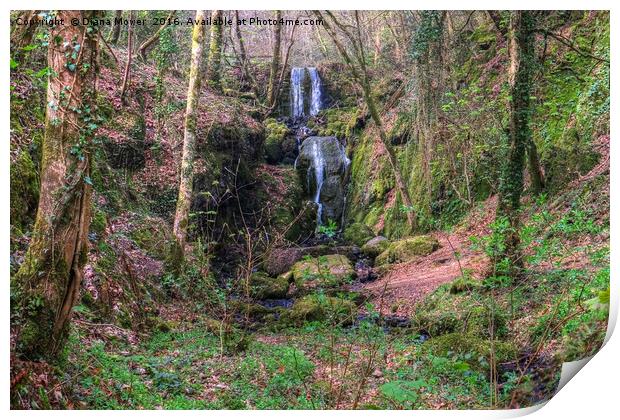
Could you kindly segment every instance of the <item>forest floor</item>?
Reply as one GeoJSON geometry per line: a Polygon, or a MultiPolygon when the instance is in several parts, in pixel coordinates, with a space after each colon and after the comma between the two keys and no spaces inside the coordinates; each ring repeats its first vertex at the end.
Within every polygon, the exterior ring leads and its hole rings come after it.
{"type": "Polygon", "coordinates": [[[389,311],[392,315],[403,316],[410,316],[415,306],[427,295],[441,285],[452,281],[469,271],[480,280],[489,269],[489,259],[482,251],[472,249],[470,237],[481,237],[490,233],[489,225],[494,220],[497,201],[495,196],[488,199],[477,208],[471,212],[467,219],[450,232],[438,231],[429,233],[439,241],[440,247],[434,252],[427,256],[417,257],[410,261],[392,266],[386,274],[377,281],[364,285],[363,289],[369,292],[376,307],[381,308],[383,312],[389,311]]]}

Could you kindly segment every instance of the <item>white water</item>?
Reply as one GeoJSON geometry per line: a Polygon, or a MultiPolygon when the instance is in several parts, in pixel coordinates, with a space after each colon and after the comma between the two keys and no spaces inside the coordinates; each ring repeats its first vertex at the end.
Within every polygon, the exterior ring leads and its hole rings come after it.
{"type": "MultiPolygon", "coordinates": [[[[311,167],[309,167],[309,171],[313,169],[315,177],[316,185],[316,192],[314,197],[314,201],[317,205],[317,226],[320,226],[322,223],[322,204],[320,200],[320,195],[324,180],[325,164],[325,160],[322,152],[322,148],[319,145],[317,140],[312,143],[312,155],[313,159],[311,167]]],[[[310,176],[307,177],[310,179],[310,176]]]]}
{"type": "Polygon", "coordinates": [[[317,69],[314,67],[309,67],[307,69],[311,79],[311,86],[310,115],[313,116],[317,115],[321,109],[322,105],[322,97],[321,80],[318,73],[317,69]]]}
{"type": "Polygon", "coordinates": [[[291,73],[291,114],[294,119],[299,118],[304,116],[304,100],[303,81],[306,73],[304,68],[292,68],[291,73]]]}
{"type": "Polygon", "coordinates": [[[291,71],[291,116],[295,119],[306,116],[305,104],[308,102],[309,106],[308,112],[310,116],[314,116],[318,114],[322,108],[322,89],[320,76],[316,67],[294,67],[291,71]],[[308,77],[310,78],[311,86],[310,92],[304,92],[304,84],[308,77]],[[310,94],[307,102],[306,93],[310,94]]]}
{"type": "MultiPolygon", "coordinates": [[[[316,67],[309,67],[305,68],[292,68],[291,73],[291,116],[294,120],[303,119],[308,116],[316,116],[321,110],[323,105],[322,94],[322,85],[319,73],[316,67]],[[309,92],[303,91],[306,84],[309,76],[311,88],[309,92]],[[310,105],[307,112],[305,108],[306,104],[310,105]],[[305,98],[307,93],[310,98],[305,98]]],[[[311,143],[305,145],[306,151],[310,158],[306,181],[308,191],[311,191],[311,181],[314,176],[316,188],[313,192],[313,200],[317,207],[317,227],[322,225],[323,204],[321,200],[321,193],[327,171],[323,143],[324,139],[319,137],[313,137],[308,139],[311,143]]],[[[346,174],[350,162],[343,145],[339,143],[340,155],[340,168],[336,170],[346,174]]],[[[298,149],[301,152],[302,138],[306,139],[309,129],[303,125],[297,129],[296,134],[298,149]]],[[[298,156],[295,162],[295,169],[297,167],[298,156]]]]}

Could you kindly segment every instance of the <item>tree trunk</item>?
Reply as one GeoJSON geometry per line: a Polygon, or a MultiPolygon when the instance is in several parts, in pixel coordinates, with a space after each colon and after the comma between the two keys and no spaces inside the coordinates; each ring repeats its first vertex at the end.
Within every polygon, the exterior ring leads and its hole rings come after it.
{"type": "MultiPolygon", "coordinates": [[[[410,198],[407,187],[399,167],[395,152],[391,146],[373,97],[371,91],[371,87],[367,70],[366,69],[362,42],[360,33],[358,32],[357,39],[339,22],[331,12],[325,11],[332,21],[349,39],[353,47],[357,66],[353,61],[344,45],[339,40],[334,28],[330,25],[320,12],[315,11],[315,15],[323,21],[323,26],[332,40],[346,64],[351,71],[354,78],[362,90],[363,96],[371,116],[379,133],[380,139],[387,153],[389,163],[394,173],[396,188],[401,197],[401,201],[406,208],[406,215],[409,227],[412,231],[417,228],[417,217],[410,198]]],[[[360,25],[358,20],[358,30],[360,25]]],[[[358,16],[356,11],[356,20],[358,16]]]]}
{"type": "MultiPolygon", "coordinates": [[[[186,106],[183,150],[181,168],[179,191],[173,229],[179,251],[183,254],[186,242],[189,219],[189,213],[192,195],[193,173],[193,164],[195,152],[197,110],[201,84],[200,72],[202,61],[205,36],[205,25],[194,25],[192,39],[191,64],[186,106]]],[[[196,12],[196,21],[207,19],[205,11],[201,10],[196,12]]]]}
{"type": "MultiPolygon", "coordinates": [[[[20,313],[21,328],[17,336],[17,350],[28,359],[55,359],[65,342],[72,310],[79,297],[83,266],[87,259],[92,187],[90,179],[91,141],[96,127],[95,100],[99,26],[90,27],[63,25],[50,28],[50,44],[48,50],[48,65],[51,70],[48,82],[44,139],[42,149],[40,198],[31,242],[23,264],[13,279],[16,295],[17,312],[20,313]]],[[[76,19],[101,17],[97,11],[59,11],[59,16],[66,22],[76,19]]]]}
{"type": "MultiPolygon", "coordinates": [[[[138,47],[138,52],[144,61],[147,57],[147,50],[152,46],[158,41],[162,31],[168,27],[168,23],[160,26],[160,28],[149,38],[145,41],[138,47]]],[[[172,10],[166,18],[167,22],[173,18],[176,12],[172,10]]]]}
{"type": "Polygon", "coordinates": [[[129,16],[130,22],[127,31],[128,40],[127,51],[127,60],[121,89],[120,94],[121,101],[124,105],[125,101],[125,94],[128,86],[130,82],[130,71],[132,59],[133,51],[133,33],[131,21],[133,18],[133,11],[131,11],[129,16]]]}
{"type": "Polygon", "coordinates": [[[274,40],[273,55],[271,63],[267,92],[267,107],[272,108],[275,104],[277,93],[277,89],[276,84],[278,72],[280,64],[281,36],[281,29],[282,27],[279,23],[282,13],[279,9],[275,14],[275,18],[278,23],[274,26],[274,40]]]}
{"type": "MultiPolygon", "coordinates": [[[[12,31],[10,40],[14,51],[13,57],[17,61],[19,57],[22,53],[21,49],[31,43],[38,26],[36,24],[23,25],[17,26],[12,31]]],[[[25,22],[29,22],[32,20],[39,20],[38,14],[39,10],[25,10],[20,14],[20,18],[25,22]]]]}
{"type": "MultiPolygon", "coordinates": [[[[256,100],[259,101],[259,96],[258,85],[251,71],[249,59],[248,59],[244,40],[243,35],[241,31],[241,25],[236,25],[235,33],[239,46],[239,52],[241,64],[241,69],[245,78],[249,83],[256,100]]],[[[239,13],[238,9],[235,13],[236,20],[239,21],[240,20],[239,13]]]]}
{"type": "Polygon", "coordinates": [[[536,145],[532,138],[528,143],[527,151],[529,166],[529,171],[532,189],[533,194],[537,195],[543,192],[545,188],[545,179],[541,164],[540,163],[539,157],[536,145]]]}
{"type": "MultiPolygon", "coordinates": [[[[114,44],[118,42],[120,36],[121,28],[122,25],[118,24],[115,24],[112,29],[111,33],[110,34],[109,43],[114,44]]],[[[123,11],[121,10],[116,10],[115,13],[115,20],[118,19],[122,18],[122,15],[123,11]]]]}
{"type": "Polygon", "coordinates": [[[213,10],[211,16],[212,22],[211,27],[209,53],[209,56],[207,68],[207,79],[209,84],[216,90],[220,90],[221,86],[221,59],[222,47],[223,29],[222,25],[212,23],[222,18],[222,10],[213,10]]]}
{"type": "Polygon", "coordinates": [[[502,169],[503,174],[500,180],[498,211],[498,217],[507,218],[509,224],[505,240],[505,253],[501,256],[510,258],[514,266],[518,267],[521,263],[518,253],[519,239],[519,215],[520,201],[523,190],[523,174],[526,149],[531,142],[530,121],[530,99],[532,79],[532,66],[535,59],[534,48],[534,23],[532,13],[527,11],[511,11],[509,48],[510,58],[509,76],[510,92],[510,116],[508,133],[507,160],[502,169]]]}

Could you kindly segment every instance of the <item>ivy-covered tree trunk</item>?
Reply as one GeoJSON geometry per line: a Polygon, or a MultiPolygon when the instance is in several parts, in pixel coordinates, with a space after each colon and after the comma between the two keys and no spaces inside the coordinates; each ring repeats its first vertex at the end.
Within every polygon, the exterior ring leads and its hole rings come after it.
{"type": "Polygon", "coordinates": [[[274,26],[274,41],[273,54],[271,63],[270,72],[267,90],[267,107],[273,107],[277,99],[277,89],[276,85],[278,72],[280,64],[281,36],[281,29],[282,27],[279,23],[283,13],[279,10],[275,14],[275,19],[278,23],[274,26]]]}
{"type": "MultiPolygon", "coordinates": [[[[91,142],[99,120],[94,107],[98,46],[98,26],[52,26],[49,38],[48,65],[51,70],[48,80],[45,128],[42,152],[40,195],[37,214],[31,241],[24,262],[14,277],[12,285],[15,295],[15,312],[20,325],[16,341],[17,349],[25,358],[53,360],[65,344],[72,311],[79,297],[83,266],[87,259],[92,187],[90,178],[91,142]]],[[[98,17],[98,11],[61,11],[57,14],[67,22],[84,17],[98,17]]]]}
{"type": "MultiPolygon", "coordinates": [[[[183,252],[186,243],[189,220],[189,213],[192,195],[193,173],[193,164],[195,152],[196,134],[196,117],[201,84],[200,72],[203,54],[203,47],[205,39],[205,25],[196,24],[193,29],[190,74],[187,97],[185,119],[184,138],[179,190],[173,229],[179,251],[183,252]]],[[[196,14],[196,22],[206,19],[205,11],[199,10],[196,14]]]]}
{"type": "Polygon", "coordinates": [[[208,65],[207,66],[207,79],[209,83],[214,89],[219,90],[221,86],[221,58],[222,48],[223,26],[219,24],[214,24],[212,23],[222,19],[222,10],[213,10],[211,16],[212,22],[211,26],[208,65]]]}
{"type": "Polygon", "coordinates": [[[505,244],[504,257],[508,257],[514,265],[518,266],[522,262],[518,255],[519,239],[519,212],[521,196],[523,191],[523,177],[526,149],[531,142],[530,122],[531,116],[530,96],[531,92],[533,63],[535,59],[534,42],[534,19],[531,11],[512,11],[510,19],[509,44],[510,64],[509,73],[510,95],[510,111],[506,160],[503,165],[499,192],[498,217],[507,219],[508,224],[505,234],[505,244]]]}

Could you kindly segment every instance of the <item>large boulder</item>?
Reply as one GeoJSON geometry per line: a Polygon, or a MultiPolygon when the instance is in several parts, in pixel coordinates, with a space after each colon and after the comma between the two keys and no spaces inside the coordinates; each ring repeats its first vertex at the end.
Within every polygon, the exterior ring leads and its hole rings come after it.
{"type": "Polygon", "coordinates": [[[437,356],[451,356],[458,355],[466,359],[470,369],[482,372],[488,372],[491,365],[491,358],[498,364],[508,362],[514,360],[518,355],[518,350],[515,344],[509,342],[497,340],[488,340],[475,335],[458,333],[452,333],[432,338],[424,343],[423,349],[437,356]]]}
{"type": "Polygon", "coordinates": [[[349,300],[340,298],[314,294],[306,296],[296,301],[290,310],[282,314],[281,318],[284,323],[297,324],[301,324],[307,321],[323,321],[327,320],[341,325],[350,324],[353,322],[357,313],[357,307],[355,303],[349,300]]]}
{"type": "Polygon", "coordinates": [[[355,259],[359,256],[360,250],[357,246],[338,246],[316,245],[318,246],[304,247],[276,248],[270,251],[263,262],[263,268],[270,276],[276,276],[290,271],[294,264],[306,256],[315,257],[332,254],[340,254],[349,259],[355,259]]]}
{"type": "Polygon", "coordinates": [[[362,223],[357,222],[349,225],[345,228],[344,233],[344,239],[360,247],[364,245],[368,241],[374,237],[374,233],[369,227],[362,223]]]}
{"type": "Polygon", "coordinates": [[[355,275],[355,271],[347,256],[336,254],[320,256],[315,258],[307,258],[294,264],[292,268],[292,274],[295,284],[304,288],[323,287],[331,287],[338,286],[352,279],[355,275]]]}
{"type": "Polygon", "coordinates": [[[376,265],[405,262],[410,260],[417,256],[425,256],[430,254],[434,251],[439,248],[439,242],[431,236],[427,235],[415,236],[417,237],[408,238],[393,242],[389,245],[385,251],[378,255],[375,261],[376,265]]]}
{"type": "Polygon", "coordinates": [[[250,282],[251,293],[254,298],[259,299],[278,299],[286,297],[289,287],[289,283],[287,278],[283,276],[279,276],[276,278],[271,277],[265,273],[261,272],[256,272],[251,275],[250,282]]]}
{"type": "Polygon", "coordinates": [[[304,193],[308,199],[314,199],[320,188],[319,201],[322,205],[321,221],[324,223],[331,220],[339,224],[342,218],[344,207],[345,188],[348,175],[349,160],[346,155],[344,147],[336,137],[320,137],[312,136],[307,138],[302,142],[297,160],[296,167],[304,188],[304,193]]]}
{"type": "Polygon", "coordinates": [[[382,236],[376,236],[365,243],[361,248],[362,253],[372,258],[376,257],[383,252],[389,247],[390,241],[386,238],[382,236]]]}

